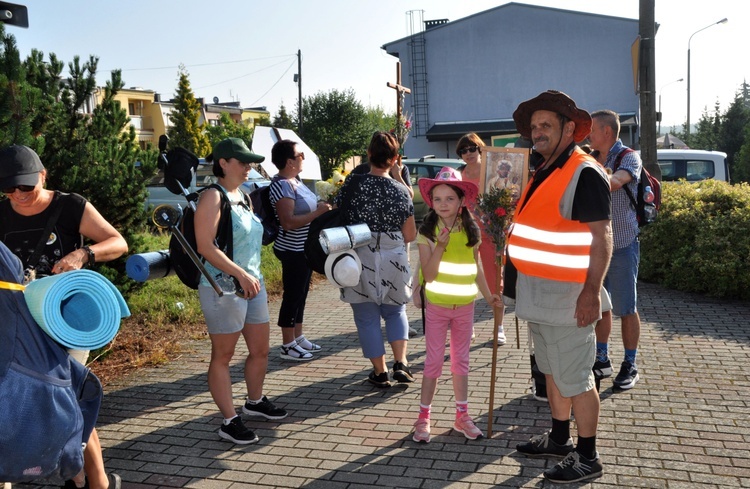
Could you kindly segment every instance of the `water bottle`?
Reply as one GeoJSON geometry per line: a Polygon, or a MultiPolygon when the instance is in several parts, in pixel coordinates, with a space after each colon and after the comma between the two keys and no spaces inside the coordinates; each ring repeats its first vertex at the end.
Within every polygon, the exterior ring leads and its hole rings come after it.
{"type": "Polygon", "coordinates": [[[643,198],[644,202],[649,204],[653,203],[655,199],[655,195],[652,190],[650,186],[646,186],[644,190],[643,198]]]}

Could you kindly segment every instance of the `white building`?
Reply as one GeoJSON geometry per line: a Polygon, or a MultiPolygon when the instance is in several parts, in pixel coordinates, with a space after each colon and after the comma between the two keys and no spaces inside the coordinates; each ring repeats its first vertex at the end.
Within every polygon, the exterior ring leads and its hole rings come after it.
{"type": "Polygon", "coordinates": [[[571,96],[580,107],[590,111],[609,109],[619,112],[623,126],[621,134],[624,143],[636,147],[639,99],[635,92],[631,47],[638,35],[638,20],[515,3],[510,3],[452,22],[445,20],[423,22],[426,28],[405,38],[387,43],[381,48],[402,62],[402,84],[411,89],[411,94],[406,96],[404,108],[415,124],[405,145],[406,156],[413,157],[431,154],[441,157],[455,157],[455,143],[466,132],[477,132],[489,145],[491,136],[517,133],[511,116],[519,103],[549,89],[561,90],[571,96]]]}

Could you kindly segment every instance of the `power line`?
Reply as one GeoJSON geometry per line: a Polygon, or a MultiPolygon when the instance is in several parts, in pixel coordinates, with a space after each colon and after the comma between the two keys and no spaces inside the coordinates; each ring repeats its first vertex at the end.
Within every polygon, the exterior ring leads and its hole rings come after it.
{"type": "Polygon", "coordinates": [[[281,80],[284,77],[294,64],[294,60],[289,66],[274,84],[262,95],[255,101],[249,105],[253,106],[256,104],[266,96],[281,80]]]}
{"type": "Polygon", "coordinates": [[[195,87],[195,90],[207,88],[219,85],[241,79],[251,75],[256,74],[279,65],[284,63],[282,61],[260,69],[253,72],[249,73],[233,78],[225,80],[215,83],[198,87],[195,87]]]}
{"type": "MultiPolygon", "coordinates": [[[[286,55],[282,55],[247,59],[216,62],[188,65],[184,66],[187,68],[210,66],[214,66],[228,64],[242,63],[252,61],[256,61],[268,59],[293,57],[297,54],[290,54],[286,55]]],[[[120,69],[120,71],[151,71],[171,69],[176,69],[180,67],[172,65],[172,66],[141,68],[134,68],[120,69]]]]}

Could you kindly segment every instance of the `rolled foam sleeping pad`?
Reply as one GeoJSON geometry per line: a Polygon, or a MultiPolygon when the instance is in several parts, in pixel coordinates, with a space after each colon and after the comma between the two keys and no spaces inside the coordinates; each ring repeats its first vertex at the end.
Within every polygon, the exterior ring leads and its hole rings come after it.
{"type": "Polygon", "coordinates": [[[175,270],[171,265],[169,258],[169,250],[162,250],[158,251],[131,255],[126,262],[126,274],[132,279],[138,282],[143,282],[154,279],[163,278],[175,274],[175,270]]]}
{"type": "Polygon", "coordinates": [[[49,276],[30,282],[25,288],[24,297],[32,316],[43,330],[56,341],[68,348],[87,350],[92,350],[103,347],[114,338],[119,328],[121,319],[130,315],[129,309],[123,297],[114,285],[100,274],[91,270],[75,270],[56,275],[49,276]]]}

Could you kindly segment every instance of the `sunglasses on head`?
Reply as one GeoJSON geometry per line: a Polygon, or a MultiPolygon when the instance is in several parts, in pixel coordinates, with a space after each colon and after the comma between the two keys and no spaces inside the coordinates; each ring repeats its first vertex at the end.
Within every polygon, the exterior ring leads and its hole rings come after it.
{"type": "Polygon", "coordinates": [[[476,146],[471,146],[463,148],[462,148],[457,151],[458,155],[463,155],[470,152],[471,153],[475,153],[479,148],[476,146]]]}
{"type": "Polygon", "coordinates": [[[16,186],[11,187],[1,190],[5,194],[11,194],[15,192],[16,190],[20,190],[22,192],[30,192],[34,190],[36,186],[34,185],[18,185],[16,186]]]}

